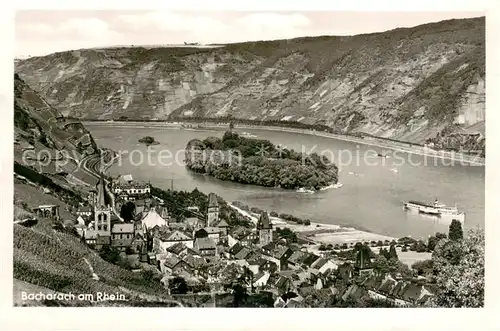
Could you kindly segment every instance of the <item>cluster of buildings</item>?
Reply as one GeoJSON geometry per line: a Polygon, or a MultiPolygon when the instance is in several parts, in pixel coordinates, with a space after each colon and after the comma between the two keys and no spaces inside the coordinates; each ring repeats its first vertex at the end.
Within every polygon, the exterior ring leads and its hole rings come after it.
{"type": "Polygon", "coordinates": [[[276,307],[299,307],[311,305],[311,300],[336,296],[344,300],[365,297],[388,300],[399,306],[410,306],[420,304],[432,296],[432,289],[423,283],[400,279],[396,276],[375,274],[371,268],[371,259],[367,256],[358,256],[357,261],[348,261],[320,252],[315,253],[307,248],[279,237],[267,213],[262,212],[255,227],[230,226],[222,216],[216,194],[209,193],[206,213],[200,213],[198,206],[187,207],[194,217],[178,220],[170,216],[168,210],[160,199],[151,195],[148,185],[136,185],[132,181],[112,186],[112,192],[108,191],[105,181],[101,177],[92,196],[90,207],[83,207],[78,210],[78,222],[77,229],[87,244],[98,250],[106,246],[116,248],[127,254],[138,254],[140,262],[154,265],[163,275],[162,282],[167,286],[174,277],[182,277],[193,293],[215,293],[226,292],[236,280],[247,286],[249,292],[265,291],[273,295],[276,307]],[[137,208],[133,221],[125,222],[115,215],[113,205],[132,200],[137,208]]]}

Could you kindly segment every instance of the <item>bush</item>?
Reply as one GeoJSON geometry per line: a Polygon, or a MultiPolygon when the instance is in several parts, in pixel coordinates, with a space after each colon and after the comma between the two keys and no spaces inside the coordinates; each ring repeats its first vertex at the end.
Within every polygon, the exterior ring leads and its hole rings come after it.
{"type": "Polygon", "coordinates": [[[311,221],[309,219],[305,219],[307,220],[304,220],[303,224],[307,226],[311,225],[311,221]]]}
{"type": "Polygon", "coordinates": [[[270,216],[274,217],[278,217],[279,216],[277,212],[273,211],[271,211],[270,214],[270,216]]]}
{"type": "Polygon", "coordinates": [[[452,220],[452,221],[449,227],[449,236],[448,234],[449,239],[454,240],[459,240],[463,239],[463,232],[461,224],[458,220],[452,220]]]}

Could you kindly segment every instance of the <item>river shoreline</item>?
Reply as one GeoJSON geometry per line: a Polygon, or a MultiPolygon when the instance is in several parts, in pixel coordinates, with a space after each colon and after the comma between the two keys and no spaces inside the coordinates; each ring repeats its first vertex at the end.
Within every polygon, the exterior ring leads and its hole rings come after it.
{"type": "MultiPolygon", "coordinates": [[[[316,244],[334,245],[351,244],[358,242],[374,241],[397,240],[397,238],[380,234],[360,230],[350,227],[343,227],[339,225],[331,224],[325,224],[313,222],[309,225],[303,225],[289,222],[278,217],[269,216],[270,220],[274,228],[280,227],[285,228],[285,227],[295,232],[301,237],[316,244]]],[[[236,206],[232,203],[227,204],[233,209],[242,215],[250,218],[253,223],[257,225],[258,217],[259,216],[254,213],[246,211],[236,206]]]]}
{"type": "MultiPolygon", "coordinates": [[[[458,162],[465,165],[481,166],[485,166],[485,159],[480,157],[456,152],[442,151],[436,151],[426,147],[416,146],[410,143],[394,142],[374,137],[360,138],[312,130],[291,128],[276,126],[237,124],[236,129],[242,128],[253,130],[279,131],[284,132],[304,134],[350,142],[363,145],[387,149],[408,154],[412,154],[458,162]]],[[[198,123],[188,122],[136,122],[130,121],[124,122],[116,121],[112,122],[92,121],[82,121],[83,125],[109,126],[118,127],[169,128],[198,130],[209,129],[223,129],[229,126],[226,124],[203,122],[198,123]],[[203,125],[198,128],[184,128],[183,125],[203,125]]]]}

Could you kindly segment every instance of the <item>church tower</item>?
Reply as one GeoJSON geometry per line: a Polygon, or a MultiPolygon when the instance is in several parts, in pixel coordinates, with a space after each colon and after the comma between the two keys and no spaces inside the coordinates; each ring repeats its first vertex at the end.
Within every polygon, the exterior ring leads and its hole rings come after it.
{"type": "Polygon", "coordinates": [[[208,197],[208,203],[207,218],[207,222],[206,226],[209,227],[214,225],[218,223],[219,217],[219,203],[218,205],[217,197],[214,193],[210,193],[208,197]]]}
{"type": "Polygon", "coordinates": [[[263,212],[260,216],[257,225],[257,229],[259,233],[259,243],[262,247],[263,246],[273,241],[272,223],[270,221],[267,212],[263,212]]]}
{"type": "Polygon", "coordinates": [[[109,195],[106,191],[106,184],[102,173],[96,187],[96,191],[94,207],[94,226],[96,231],[99,236],[111,236],[111,211],[112,213],[111,200],[109,195]]]}

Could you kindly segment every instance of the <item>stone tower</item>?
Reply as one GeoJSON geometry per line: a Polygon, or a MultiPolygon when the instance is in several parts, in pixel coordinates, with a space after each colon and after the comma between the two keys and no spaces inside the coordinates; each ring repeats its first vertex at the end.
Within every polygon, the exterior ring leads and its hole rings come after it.
{"type": "Polygon", "coordinates": [[[208,197],[208,203],[207,218],[207,222],[206,226],[209,227],[213,225],[218,224],[217,223],[219,219],[219,205],[217,200],[217,196],[213,193],[210,193],[208,197]]]}
{"type": "Polygon", "coordinates": [[[111,236],[111,216],[112,210],[110,197],[106,189],[105,179],[101,173],[100,179],[96,185],[96,191],[94,207],[94,219],[95,229],[99,236],[111,236]]]}
{"type": "Polygon", "coordinates": [[[257,225],[257,229],[259,233],[259,243],[262,247],[263,246],[273,241],[272,223],[270,221],[267,212],[263,212],[260,216],[257,225]]]}

